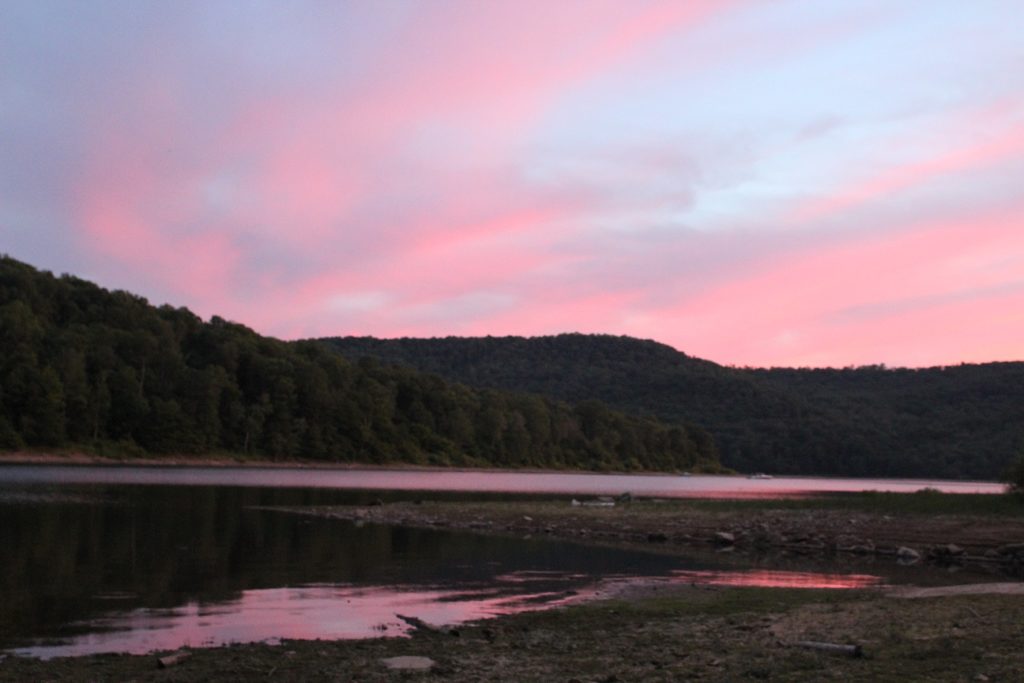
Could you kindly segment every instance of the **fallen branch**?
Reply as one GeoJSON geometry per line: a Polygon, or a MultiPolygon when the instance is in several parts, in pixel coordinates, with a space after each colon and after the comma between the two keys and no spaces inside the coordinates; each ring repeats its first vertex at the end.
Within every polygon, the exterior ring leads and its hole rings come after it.
{"type": "Polygon", "coordinates": [[[191,656],[191,652],[185,651],[184,650],[173,653],[173,654],[158,658],[157,662],[158,668],[164,669],[176,665],[191,656]]]}
{"type": "Polygon", "coordinates": [[[800,641],[795,644],[799,647],[817,650],[832,654],[839,654],[854,657],[863,657],[863,650],[860,645],[847,645],[823,642],[815,641],[800,641]]]}
{"type": "Polygon", "coordinates": [[[407,616],[396,613],[396,617],[410,625],[415,629],[430,632],[434,632],[438,629],[434,627],[415,616],[407,616]]]}

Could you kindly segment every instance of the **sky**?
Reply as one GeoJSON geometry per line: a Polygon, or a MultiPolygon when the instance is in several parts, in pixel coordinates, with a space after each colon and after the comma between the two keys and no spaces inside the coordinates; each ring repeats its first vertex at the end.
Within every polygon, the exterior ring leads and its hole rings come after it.
{"type": "Polygon", "coordinates": [[[923,366],[1024,359],[1024,18],[1019,0],[772,0],[694,2],[651,0],[358,0],[319,2],[220,0],[149,2],[6,0],[0,4],[0,252],[56,273],[69,273],[209,317],[216,314],[284,339],[337,335],[418,336],[604,333],[654,339],[701,358],[737,366],[923,366]]]}

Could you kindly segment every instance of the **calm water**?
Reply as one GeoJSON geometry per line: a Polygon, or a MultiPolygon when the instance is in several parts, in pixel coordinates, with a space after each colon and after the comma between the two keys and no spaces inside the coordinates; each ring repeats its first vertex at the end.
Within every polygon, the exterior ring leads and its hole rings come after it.
{"type": "Polygon", "coordinates": [[[361,470],[304,468],[300,469],[279,468],[91,466],[15,466],[0,466],[0,482],[20,483],[117,484],[151,484],[399,490],[605,495],[629,491],[636,495],[667,497],[775,497],[816,493],[865,491],[912,492],[927,487],[950,493],[1003,493],[1005,485],[989,482],[894,479],[856,479],[797,477],[780,477],[768,479],[750,479],[734,476],[684,476],[612,474],[455,471],[361,470]]]}
{"type": "Polygon", "coordinates": [[[447,489],[457,493],[429,495],[464,497],[475,481],[478,489],[505,492],[611,493],[625,490],[662,495],[686,495],[674,485],[701,482],[697,489],[710,496],[711,480],[766,486],[780,481],[701,477],[692,478],[316,470],[13,466],[0,468],[0,649],[41,657],[110,652],[134,652],[290,638],[338,638],[403,634],[407,627],[396,614],[414,615],[431,623],[447,624],[557,604],[604,589],[608,582],[643,576],[689,583],[815,587],[855,587],[919,580],[919,574],[887,563],[837,567],[783,559],[761,561],[708,553],[686,558],[594,548],[568,543],[372,525],[363,526],[258,509],[253,506],[318,505],[368,502],[376,489],[447,489]],[[308,488],[283,488],[298,483],[308,488]]]}

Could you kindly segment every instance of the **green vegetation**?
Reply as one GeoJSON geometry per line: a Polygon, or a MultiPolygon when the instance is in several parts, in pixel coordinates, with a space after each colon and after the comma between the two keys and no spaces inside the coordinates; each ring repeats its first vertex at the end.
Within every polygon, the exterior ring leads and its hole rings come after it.
{"type": "Polygon", "coordinates": [[[420,464],[663,470],[717,468],[715,447],[708,433],[697,427],[664,425],[653,419],[628,416],[589,400],[574,406],[538,396],[490,390],[475,390],[409,369],[384,366],[368,358],[352,364],[315,341],[284,343],[217,317],[205,323],[185,308],[152,307],[145,299],[122,291],[110,292],[73,276],[56,277],[4,256],[0,259],[0,449],[76,447],[113,455],[233,453],[241,456],[371,463],[404,462],[420,464]]]}
{"type": "Polygon", "coordinates": [[[757,369],[725,367],[686,355],[662,344],[625,337],[570,334],[546,337],[410,339],[338,338],[325,340],[348,358],[372,357],[434,373],[472,386],[536,392],[571,402],[596,397],[616,409],[639,415],[652,415],[668,422],[692,422],[706,427],[715,438],[724,465],[741,471],[856,476],[906,476],[995,479],[1003,472],[1009,458],[1024,442],[1024,423],[1019,416],[1024,400],[1024,363],[995,363],[919,369],[888,369],[882,366],[836,369],[757,369]]]}

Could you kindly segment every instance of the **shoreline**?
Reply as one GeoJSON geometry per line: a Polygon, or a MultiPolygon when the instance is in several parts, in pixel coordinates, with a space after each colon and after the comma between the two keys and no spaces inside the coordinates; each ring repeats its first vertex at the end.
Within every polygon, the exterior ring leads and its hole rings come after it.
{"type": "Polygon", "coordinates": [[[737,506],[721,500],[679,499],[643,499],[617,504],[588,505],[589,501],[466,501],[454,502],[425,500],[315,507],[269,507],[282,512],[349,521],[509,536],[548,538],[592,545],[606,545],[650,552],[682,554],[698,549],[762,554],[779,552],[806,557],[874,557],[881,561],[994,571],[1013,577],[1024,577],[1024,518],[946,513],[904,513],[846,508],[789,508],[769,499],[757,501],[755,505],[737,506]]]}
{"type": "MultiPolygon", "coordinates": [[[[673,478],[684,476],[697,478],[704,477],[721,477],[741,479],[751,479],[749,475],[737,472],[694,472],[688,473],[656,471],[620,471],[568,469],[478,467],[425,465],[410,463],[365,463],[304,460],[272,460],[250,459],[232,456],[203,456],[177,455],[122,458],[79,452],[57,453],[22,451],[0,452],[0,465],[87,465],[121,467],[170,468],[226,468],[300,470],[444,472],[542,474],[572,474],[602,476],[643,476],[673,478]]],[[[776,480],[832,480],[853,482],[882,480],[895,483],[914,484],[945,483],[959,485],[991,485],[1005,487],[1003,482],[972,479],[950,479],[903,477],[856,477],[815,474],[779,474],[770,478],[776,480]]]]}
{"type": "Polygon", "coordinates": [[[357,640],[293,640],[152,652],[144,655],[106,654],[45,660],[0,655],[0,680],[182,681],[201,680],[246,681],[373,681],[444,680],[465,683],[484,681],[621,683],[625,681],[732,680],[774,680],[791,681],[843,679],[909,681],[1015,680],[1024,666],[1024,651],[1019,646],[1024,629],[1019,617],[1024,594],[969,594],[901,599],[876,590],[757,589],[709,586],[655,586],[636,594],[629,593],[546,611],[526,612],[447,627],[416,628],[406,637],[381,637],[357,640]],[[807,643],[837,643],[840,655],[806,647],[807,643]],[[421,671],[392,668],[398,657],[404,663],[424,665],[421,671]]]}
{"type": "MultiPolygon", "coordinates": [[[[250,459],[228,456],[187,456],[179,455],[121,458],[78,452],[64,454],[15,451],[11,452],[0,452],[0,465],[82,465],[144,467],[190,467],[316,470],[314,469],[347,471],[351,470],[374,471],[511,473],[534,474],[579,474],[612,476],[633,475],[669,477],[678,477],[681,473],[654,471],[609,471],[569,469],[515,468],[421,465],[410,463],[364,463],[305,460],[270,460],[250,459]]],[[[689,476],[707,476],[744,477],[737,473],[702,473],[696,472],[689,476]]]]}
{"type": "MultiPolygon", "coordinates": [[[[983,588],[834,590],[695,585],[654,581],[620,583],[591,598],[551,609],[502,616],[448,627],[416,628],[408,636],[348,640],[291,640],[178,650],[172,668],[160,669],[159,660],[167,651],[142,655],[108,654],[41,660],[0,654],[0,680],[46,680],[407,681],[412,676],[451,681],[564,681],[595,682],[704,680],[818,680],[841,677],[862,680],[1012,680],[1024,667],[1024,623],[1019,618],[1024,602],[1020,589],[992,584],[983,588]],[[861,648],[865,657],[836,656],[800,646],[808,640],[861,648]],[[396,657],[424,657],[431,661],[427,672],[391,670],[386,663],[396,657]]],[[[1024,519],[1015,517],[891,513],[844,507],[837,509],[794,508],[785,501],[758,501],[754,504],[651,499],[598,507],[559,501],[448,502],[427,500],[313,508],[273,508],[278,510],[373,524],[396,524],[488,534],[541,537],[589,545],[596,553],[605,545],[684,555],[697,546],[733,553],[758,552],[776,537],[785,553],[866,553],[845,543],[872,541],[875,550],[888,550],[894,542],[916,542],[924,561],[955,569],[965,567],[982,546],[965,544],[961,553],[931,556],[925,542],[948,549],[956,541],[985,543],[994,553],[995,543],[1019,540],[1020,553],[1006,556],[1024,565],[1024,519]],[[718,533],[732,534],[728,544],[718,533]]]]}

